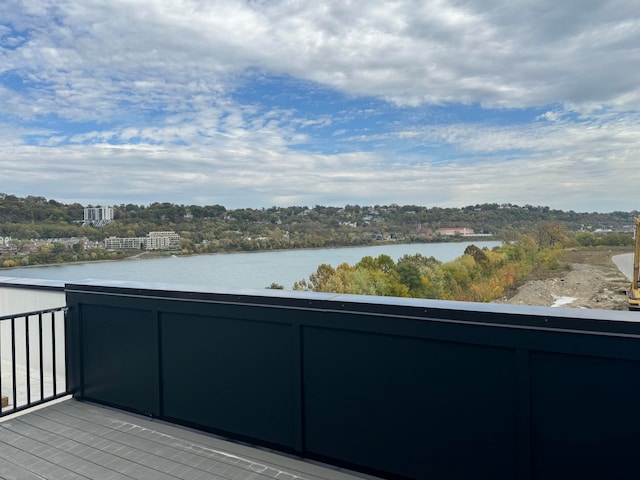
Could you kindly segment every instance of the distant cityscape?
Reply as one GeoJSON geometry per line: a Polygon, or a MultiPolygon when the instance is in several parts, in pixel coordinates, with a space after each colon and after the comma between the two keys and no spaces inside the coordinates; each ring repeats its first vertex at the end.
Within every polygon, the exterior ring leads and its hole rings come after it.
{"type": "MultiPolygon", "coordinates": [[[[75,237],[32,239],[28,241],[14,242],[11,237],[0,237],[0,254],[27,254],[36,252],[41,245],[52,244],[61,244],[68,248],[72,248],[76,245],[82,245],[83,248],[90,249],[125,250],[129,249],[148,250],[179,250],[181,238],[175,231],[152,231],[143,237],[117,237],[113,236],[106,238],[103,242],[97,241],[92,241],[87,237],[75,237]]],[[[85,207],[82,226],[103,227],[112,222],[114,218],[114,207],[85,207]]]]}

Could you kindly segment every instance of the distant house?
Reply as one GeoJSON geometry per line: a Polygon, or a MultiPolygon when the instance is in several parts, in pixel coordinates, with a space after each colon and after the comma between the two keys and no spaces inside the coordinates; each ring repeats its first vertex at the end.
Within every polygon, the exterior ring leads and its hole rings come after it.
{"type": "Polygon", "coordinates": [[[437,229],[436,233],[443,236],[474,236],[474,229],[466,227],[462,227],[460,228],[443,228],[437,229]]]}
{"type": "Polygon", "coordinates": [[[9,254],[13,254],[17,253],[17,248],[13,243],[11,237],[0,237],[0,254],[6,253],[9,254]]]}

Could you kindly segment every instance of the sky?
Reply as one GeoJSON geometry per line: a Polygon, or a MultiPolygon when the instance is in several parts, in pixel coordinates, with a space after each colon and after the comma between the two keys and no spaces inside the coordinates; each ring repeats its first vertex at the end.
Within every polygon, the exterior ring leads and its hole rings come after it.
{"type": "Polygon", "coordinates": [[[0,192],[23,197],[30,195],[85,205],[149,204],[155,202],[250,208],[281,206],[414,204],[431,207],[459,207],[484,203],[531,205],[584,212],[632,211],[640,208],[640,0],[308,0],[1,0],[0,31],[0,192]]]}

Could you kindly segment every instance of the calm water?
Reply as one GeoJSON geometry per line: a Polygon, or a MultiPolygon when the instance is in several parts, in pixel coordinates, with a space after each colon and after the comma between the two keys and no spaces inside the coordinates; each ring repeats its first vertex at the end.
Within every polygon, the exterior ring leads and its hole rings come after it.
{"type": "Polygon", "coordinates": [[[387,254],[396,261],[405,254],[421,254],[434,257],[444,262],[452,260],[461,255],[469,244],[491,248],[502,243],[495,241],[477,242],[390,245],[366,247],[265,252],[203,255],[154,259],[121,261],[0,270],[0,276],[62,280],[70,282],[88,279],[176,283],[209,287],[242,288],[264,288],[274,282],[281,284],[287,289],[292,289],[293,283],[307,277],[317,269],[318,265],[326,263],[335,267],[345,262],[352,265],[367,255],[375,257],[381,254],[387,254]]]}

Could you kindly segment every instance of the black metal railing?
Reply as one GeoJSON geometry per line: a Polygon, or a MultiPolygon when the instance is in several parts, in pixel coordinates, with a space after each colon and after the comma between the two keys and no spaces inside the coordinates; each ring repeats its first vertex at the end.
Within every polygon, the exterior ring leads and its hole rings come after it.
{"type": "Polygon", "coordinates": [[[0,317],[0,392],[1,402],[0,417],[44,403],[68,394],[66,375],[67,367],[65,341],[67,306],[4,316],[0,317]]]}

